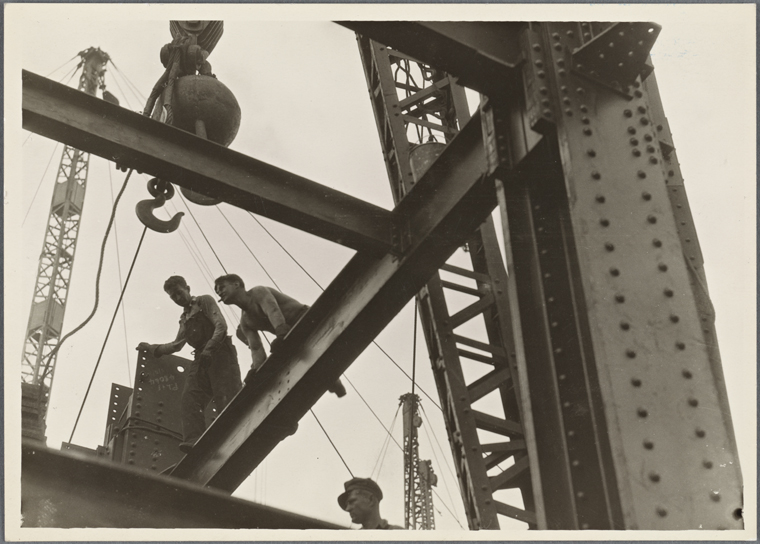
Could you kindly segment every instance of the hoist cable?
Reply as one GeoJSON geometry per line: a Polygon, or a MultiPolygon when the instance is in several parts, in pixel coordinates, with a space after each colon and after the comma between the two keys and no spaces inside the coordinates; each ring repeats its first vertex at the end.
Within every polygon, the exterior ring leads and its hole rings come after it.
{"type": "Polygon", "coordinates": [[[51,363],[54,357],[60,349],[64,341],[84,327],[92,318],[95,314],[98,308],[100,292],[100,280],[103,266],[104,256],[108,236],[114,221],[118,204],[126,188],[131,175],[134,169],[130,169],[114,202],[111,215],[102,241],[95,283],[95,301],[93,309],[87,318],[79,325],[60,339],[48,356],[46,364],[41,374],[40,382],[43,382],[50,368],[51,363]]]}
{"type": "Polygon", "coordinates": [[[122,88],[118,81],[114,76],[112,79],[118,88],[122,95],[122,96],[130,110],[133,110],[133,107],[130,102],[126,94],[122,88]]]}
{"type": "Polygon", "coordinates": [[[124,79],[127,83],[132,89],[135,96],[143,102],[146,100],[145,96],[139,89],[136,85],[134,85],[124,72],[114,63],[112,59],[109,58],[109,62],[113,65],[116,70],[124,79]]]}
{"type": "Polygon", "coordinates": [[[21,225],[23,227],[27,219],[36,198],[43,181],[51,163],[56,153],[57,149],[60,144],[61,143],[57,142],[45,169],[42,175],[28,209],[24,218],[21,225]]]}
{"type": "Polygon", "coordinates": [[[190,207],[187,203],[181,191],[177,192],[180,196],[191,217],[195,223],[209,247],[219,263],[225,274],[229,274],[228,273],[221,260],[214,249],[212,245],[206,236],[203,230],[200,226],[192,211],[190,207]]]}
{"type": "Polygon", "coordinates": [[[343,457],[336,446],[323,426],[312,409],[310,407],[310,411],[313,416],[324,433],[330,443],[340,458],[352,478],[354,478],[354,475],[343,457]]]}
{"type": "MultiPolygon", "coordinates": [[[[197,254],[204,268],[205,273],[211,278],[213,284],[214,275],[194,237],[185,223],[181,223],[181,226],[185,228],[190,241],[195,249],[195,254],[197,254]]],[[[180,209],[171,201],[167,203],[171,206],[176,214],[180,209]]],[[[172,216],[166,208],[164,208],[170,220],[172,216]]],[[[188,248],[192,253],[192,248],[188,247],[188,248]]]]}
{"type": "MultiPolygon", "coordinates": [[[[261,227],[302,270],[323,292],[324,288],[300,263],[255,216],[252,212],[248,212],[249,214],[261,227]]],[[[411,376],[374,340],[372,342],[408,379],[412,380],[411,376]]],[[[442,409],[430,395],[420,387],[420,390],[438,409],[442,411],[442,409]]]]}
{"type": "Polygon", "coordinates": [[[124,285],[118,300],[99,354],[86,391],[76,419],[68,442],[71,443],[85,404],[87,399],[106,346],[109,337],[125,292],[144,239],[147,229],[147,225],[143,230],[124,285]]]}
{"type": "MultiPolygon", "coordinates": [[[[356,387],[351,381],[345,373],[342,377],[345,377],[347,381],[351,386],[357,394],[374,416],[381,425],[386,432],[390,435],[391,433],[388,428],[386,428],[382,421],[369,404],[366,400],[361,394],[356,387]]],[[[394,442],[396,442],[397,446],[402,447],[394,439],[394,442]]]]}
{"type": "MultiPolygon", "coordinates": [[[[392,420],[390,427],[386,428],[382,421],[381,424],[386,432],[384,440],[370,476],[372,477],[375,473],[375,469],[377,468],[380,461],[384,456],[384,450],[387,454],[387,449],[389,446],[391,440],[393,440],[396,445],[400,447],[398,443],[395,439],[392,434],[397,418],[401,405],[399,404],[392,420]]],[[[377,475],[379,478],[379,469],[377,475]]]]}
{"type": "MultiPolygon", "coordinates": [[[[128,384],[132,386],[132,378],[130,360],[129,344],[126,323],[125,305],[121,305],[124,334],[126,355],[127,355],[126,359],[128,374],[128,384]]],[[[123,289],[124,282],[123,284],[120,259],[120,251],[118,239],[118,230],[116,225],[114,225],[114,235],[116,251],[118,277],[120,289],[123,289]]],[[[111,196],[112,204],[114,200],[113,185],[110,162],[107,165],[109,177],[109,187],[111,196]]]]}
{"type": "Polygon", "coordinates": [[[57,71],[65,66],[73,60],[74,60],[79,56],[78,54],[73,56],[73,57],[66,61],[55,69],[47,74],[44,78],[50,78],[51,75],[57,71]]]}
{"type": "Polygon", "coordinates": [[[260,267],[264,272],[273,284],[278,290],[282,290],[280,288],[274,279],[269,273],[248,245],[240,234],[227,217],[219,206],[217,206],[218,211],[220,212],[222,216],[232,229],[241,241],[260,267]]]}
{"type": "MultiPolygon", "coordinates": [[[[431,428],[429,432],[427,428],[431,425],[423,425],[427,438],[431,445],[431,449],[434,458],[439,468],[442,464],[437,455],[434,447],[433,446],[433,442],[429,436],[432,431],[434,436],[435,434],[431,428]]],[[[442,472],[441,477],[449,499],[453,504],[454,502],[447,481],[442,472]]],[[[445,464],[446,468],[452,475],[456,483],[456,478],[454,477],[451,469],[449,465],[445,464]]],[[[437,443],[437,437],[436,440],[437,443]]]]}

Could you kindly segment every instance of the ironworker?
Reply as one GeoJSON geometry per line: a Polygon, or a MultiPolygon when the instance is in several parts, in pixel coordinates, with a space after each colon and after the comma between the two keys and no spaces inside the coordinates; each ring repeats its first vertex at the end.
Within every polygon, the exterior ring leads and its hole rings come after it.
{"type": "MultiPolygon", "coordinates": [[[[276,338],[272,342],[270,348],[272,352],[276,351],[283,339],[308,310],[310,307],[270,287],[258,286],[246,291],[244,281],[237,274],[228,274],[215,279],[215,290],[221,302],[241,308],[242,312],[240,325],[237,330],[237,337],[250,348],[252,359],[252,367],[245,379],[248,383],[267,358],[258,331],[265,331],[275,334],[276,338]]],[[[339,379],[329,390],[342,398],[346,393],[345,388],[339,379]]]]}
{"type": "Polygon", "coordinates": [[[379,504],[383,497],[382,491],[376,482],[368,478],[354,478],[344,483],[345,491],[338,498],[338,502],[341,508],[349,513],[352,523],[360,524],[362,529],[369,529],[390,530],[403,529],[403,527],[392,525],[380,516],[379,504]]]}
{"type": "Polygon", "coordinates": [[[175,353],[183,348],[186,342],[193,347],[194,358],[186,374],[181,403],[181,414],[183,441],[179,447],[185,453],[189,452],[205,430],[204,410],[211,400],[215,401],[218,411],[222,410],[238,392],[242,386],[236,350],[227,331],[227,324],[212,296],[208,295],[191,296],[190,288],[182,276],[170,276],[164,284],[164,290],[175,303],[183,308],[179,323],[179,330],[175,340],[165,344],[150,344],[143,342],[138,345],[138,350],[146,350],[154,357],[175,353]]]}

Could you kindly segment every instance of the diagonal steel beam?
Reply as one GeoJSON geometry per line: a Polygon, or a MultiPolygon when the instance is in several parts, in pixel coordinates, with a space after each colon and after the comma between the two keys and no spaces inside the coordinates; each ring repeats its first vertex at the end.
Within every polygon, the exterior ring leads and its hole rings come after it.
{"type": "Polygon", "coordinates": [[[393,21],[338,21],[339,24],[369,38],[410,55],[420,61],[456,76],[459,84],[483,93],[508,90],[519,83],[518,72],[524,57],[520,45],[520,34],[526,23],[512,22],[415,22],[393,21]]]}
{"type": "Polygon", "coordinates": [[[282,350],[270,356],[253,383],[247,385],[208,429],[191,453],[182,460],[171,475],[220,489],[234,490],[284,437],[295,430],[297,422],[386,325],[419,290],[445,261],[483,221],[496,205],[493,181],[485,175],[486,163],[479,114],[455,138],[395,210],[408,224],[409,246],[404,256],[357,254],[336,278],[284,341],[282,350]]]}
{"type": "Polygon", "coordinates": [[[75,90],[32,73],[23,70],[23,128],[163,179],[206,195],[216,197],[236,206],[354,249],[387,252],[393,245],[393,217],[389,211],[183,131],[75,90]]]}

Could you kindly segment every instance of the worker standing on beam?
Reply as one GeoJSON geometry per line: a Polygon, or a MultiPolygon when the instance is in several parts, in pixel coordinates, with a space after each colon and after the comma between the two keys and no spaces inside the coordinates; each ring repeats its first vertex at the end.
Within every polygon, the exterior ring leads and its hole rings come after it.
{"type": "Polygon", "coordinates": [[[349,513],[352,523],[360,524],[362,529],[373,530],[391,530],[404,529],[399,526],[389,524],[387,520],[382,518],[379,511],[379,503],[383,497],[382,491],[376,482],[368,478],[354,478],[344,483],[345,492],[338,496],[338,502],[341,508],[349,513]]]}
{"type": "Polygon", "coordinates": [[[194,349],[194,358],[186,375],[181,404],[181,416],[183,432],[183,441],[179,446],[181,451],[188,453],[205,430],[204,410],[212,398],[220,412],[227,405],[242,387],[236,350],[227,331],[227,324],[212,296],[208,295],[191,296],[190,288],[182,276],[171,276],[164,284],[164,290],[174,302],[183,308],[179,323],[179,329],[176,339],[172,342],[158,345],[141,342],[136,349],[148,351],[154,358],[178,352],[188,342],[194,349]]]}
{"type": "MultiPolygon", "coordinates": [[[[242,310],[241,321],[236,336],[250,348],[252,359],[252,366],[245,380],[247,384],[267,358],[258,331],[266,331],[277,335],[270,347],[272,352],[276,351],[280,343],[291,329],[308,310],[309,306],[303,304],[291,297],[269,287],[258,286],[246,291],[243,280],[236,274],[228,274],[215,279],[215,290],[222,303],[238,306],[242,310]]],[[[341,397],[347,393],[340,379],[328,390],[341,397]]]]}

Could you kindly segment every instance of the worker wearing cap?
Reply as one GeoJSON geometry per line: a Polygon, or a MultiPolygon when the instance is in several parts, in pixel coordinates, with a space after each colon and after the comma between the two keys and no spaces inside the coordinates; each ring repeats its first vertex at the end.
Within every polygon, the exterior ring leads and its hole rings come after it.
{"type": "Polygon", "coordinates": [[[381,518],[379,510],[379,503],[383,497],[382,491],[376,482],[368,478],[353,478],[344,484],[345,491],[338,497],[338,502],[341,508],[349,513],[352,523],[361,524],[362,529],[386,530],[403,529],[399,526],[389,524],[386,520],[381,518]]]}

